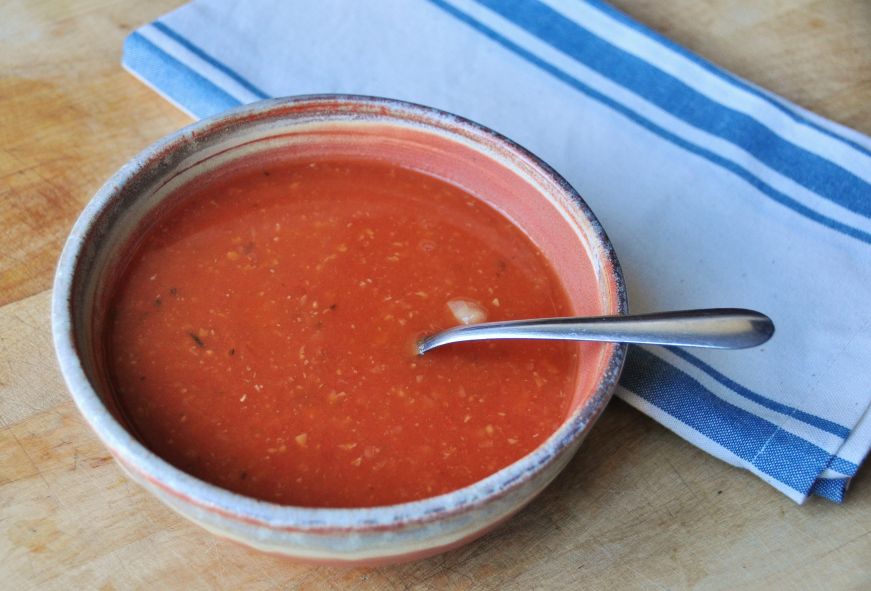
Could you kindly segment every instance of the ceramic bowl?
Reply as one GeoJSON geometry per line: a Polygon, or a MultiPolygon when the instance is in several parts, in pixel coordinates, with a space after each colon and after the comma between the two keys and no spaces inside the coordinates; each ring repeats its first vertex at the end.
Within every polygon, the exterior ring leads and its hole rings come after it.
{"type": "Polygon", "coordinates": [[[524,229],[548,257],[565,286],[577,314],[625,314],[627,307],[624,285],[613,249],[590,209],[567,182],[537,157],[495,132],[459,117],[419,105],[371,97],[323,95],[270,100],[248,105],[196,123],[161,140],[131,160],[98,191],[76,222],[60,259],[55,280],[52,307],[53,338],[64,378],[81,413],[127,474],[171,508],[210,531],[259,549],[311,562],[374,564],[419,558],[461,545],[492,529],[530,502],[566,465],[608,401],[617,382],[626,352],[625,344],[579,344],[596,369],[579,375],[570,414],[556,431],[529,455],[476,483],[447,494],[392,506],[340,509],[281,506],[235,494],[188,475],[146,449],[127,428],[108,387],[100,343],[109,288],[119,268],[122,248],[176,187],[248,155],[269,158],[270,154],[370,156],[418,169],[452,181],[494,205],[524,229]]]}

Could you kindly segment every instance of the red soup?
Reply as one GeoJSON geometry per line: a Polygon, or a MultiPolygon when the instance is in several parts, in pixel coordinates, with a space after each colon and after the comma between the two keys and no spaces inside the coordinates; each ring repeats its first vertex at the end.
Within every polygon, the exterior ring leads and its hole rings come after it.
{"type": "Polygon", "coordinates": [[[525,341],[458,344],[417,357],[414,345],[419,336],[456,325],[459,318],[490,321],[571,314],[568,298],[545,257],[524,233],[497,211],[458,187],[422,173],[370,160],[325,160],[245,169],[181,189],[174,208],[160,215],[130,248],[129,262],[114,290],[107,331],[107,360],[113,386],[126,418],[145,445],[178,468],[226,489],[277,503],[316,507],[363,507],[410,501],[454,490],[486,477],[529,453],[555,430],[567,414],[578,372],[578,347],[567,343],[525,341]]]}

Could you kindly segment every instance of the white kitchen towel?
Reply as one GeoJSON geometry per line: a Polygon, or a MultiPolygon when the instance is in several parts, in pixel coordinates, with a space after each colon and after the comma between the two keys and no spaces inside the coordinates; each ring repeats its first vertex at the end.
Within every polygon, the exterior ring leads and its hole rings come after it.
{"type": "Polygon", "coordinates": [[[125,43],[123,63],[128,70],[194,117],[206,117],[237,105],[268,97],[317,93],[348,93],[384,96],[425,104],[465,116],[503,133],[539,155],[569,180],[594,210],[612,239],[626,276],[632,312],[709,307],[743,307],[761,310],[773,318],[778,331],[769,343],[754,350],[716,351],[633,346],[617,395],[697,446],[732,464],[750,470],[800,503],[813,493],[839,502],[871,445],[871,146],[870,138],[808,112],[697,57],[603,3],[572,0],[511,1],[499,0],[248,1],[197,0],[133,32],[125,43]]]}

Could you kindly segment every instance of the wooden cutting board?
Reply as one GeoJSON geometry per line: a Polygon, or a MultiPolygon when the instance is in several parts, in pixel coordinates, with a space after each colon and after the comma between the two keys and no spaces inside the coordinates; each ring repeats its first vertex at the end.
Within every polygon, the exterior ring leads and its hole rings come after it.
{"type": "MultiPolygon", "coordinates": [[[[125,478],[73,408],[57,370],[49,334],[49,291],[54,264],[72,221],[99,185],[127,159],[157,138],[189,122],[187,118],[119,67],[122,40],[131,30],[178,5],[177,1],[92,0],[75,3],[36,0],[5,4],[0,11],[0,381],[0,586],[4,589],[226,588],[497,589],[566,588],[871,588],[871,480],[867,469],[857,477],[844,506],[814,499],[801,508],[753,476],[711,458],[618,401],[613,402],[569,468],[537,501],[499,530],[469,546],[428,560],[389,568],[345,570],[298,565],[221,541],[177,517],[125,478]]],[[[619,1],[615,4],[661,32],[718,63],[817,112],[868,133],[871,129],[871,5],[865,0],[747,2],[736,8],[729,0],[619,1]]]]}

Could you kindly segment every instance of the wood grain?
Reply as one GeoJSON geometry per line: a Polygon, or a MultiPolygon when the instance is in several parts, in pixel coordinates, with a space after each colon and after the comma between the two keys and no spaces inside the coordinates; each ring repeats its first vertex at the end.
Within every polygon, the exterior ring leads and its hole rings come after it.
{"type": "Polygon", "coordinates": [[[0,263],[0,306],[49,288],[57,256],[72,222],[89,198],[118,167],[155,140],[191,121],[134,79],[119,66],[123,40],[133,27],[157,17],[180,2],[33,2],[25,0],[3,6],[0,18],[0,216],[0,240],[5,246],[0,263]]]}
{"type": "MultiPolygon", "coordinates": [[[[262,555],[211,536],[173,514],[125,478],[69,401],[56,367],[49,334],[48,291],[56,258],[73,218],[98,186],[126,160],[157,138],[187,123],[188,119],[120,69],[121,41],[130,30],[179,4],[173,1],[94,0],[76,3],[23,0],[0,9],[0,270],[0,582],[7,589],[212,589],[403,589],[664,588],[671,589],[792,588],[859,589],[871,587],[871,479],[860,472],[844,506],[813,500],[801,508],[753,476],[711,458],[618,401],[611,405],[567,471],[535,502],[505,526],[476,543],[430,560],[387,568],[347,570],[309,567],[262,555]]],[[[815,111],[871,133],[871,4],[859,0],[746,2],[671,0],[616,0],[618,7],[712,60],[815,111]]]]}

